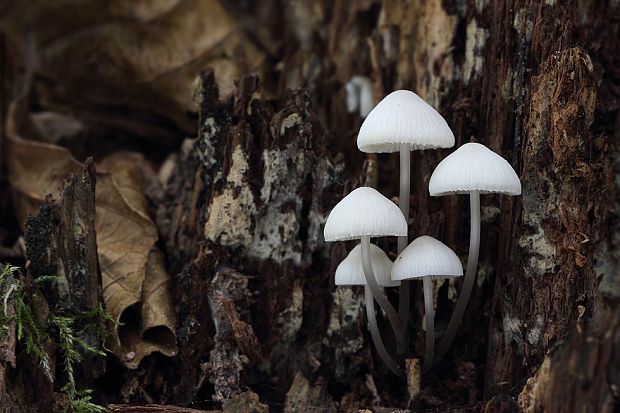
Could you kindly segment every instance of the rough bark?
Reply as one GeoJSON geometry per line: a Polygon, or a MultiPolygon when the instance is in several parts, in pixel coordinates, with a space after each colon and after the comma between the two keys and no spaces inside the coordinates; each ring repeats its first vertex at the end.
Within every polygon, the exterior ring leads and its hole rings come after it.
{"type": "MultiPolygon", "coordinates": [[[[366,158],[354,145],[361,118],[346,113],[344,84],[355,74],[372,78],[376,101],[398,87],[414,90],[441,113],[453,129],[458,146],[469,141],[481,142],[510,161],[522,179],[522,197],[482,196],[482,240],[476,285],[455,344],[410,393],[417,395],[413,407],[461,411],[612,411],[619,406],[620,366],[620,279],[616,271],[619,262],[620,102],[620,6],[617,1],[441,0],[287,1],[221,2],[268,61],[265,78],[242,76],[231,93],[220,93],[212,71],[202,71],[194,90],[199,113],[196,138],[183,140],[169,131],[187,129],[188,121],[177,107],[170,119],[184,119],[173,127],[154,128],[166,136],[150,156],[156,160],[175,143],[180,147],[162,166],[159,177],[165,182],[164,200],[156,201],[158,230],[165,250],[176,308],[178,355],[170,359],[155,355],[147,357],[136,371],[116,366],[107,374],[116,384],[103,391],[108,400],[139,403],[197,403],[193,407],[238,409],[262,402],[272,410],[337,409],[345,412],[373,406],[408,407],[408,389],[375,360],[365,327],[362,291],[333,287],[333,270],[354,243],[324,244],[321,226],[338,199],[362,182],[374,185],[389,198],[398,194],[398,157],[384,154],[366,158]]],[[[429,198],[427,184],[433,169],[451,150],[415,152],[412,157],[410,239],[426,234],[439,238],[465,259],[469,241],[467,197],[429,198]]],[[[439,337],[448,320],[461,284],[458,280],[436,283],[436,327],[439,337]]],[[[410,328],[412,343],[408,356],[420,356],[424,349],[422,290],[413,282],[410,328]]],[[[155,83],[145,97],[154,99],[152,111],[139,104],[146,120],[162,116],[156,98],[161,92],[155,83]]],[[[35,271],[52,271],[44,255],[30,264],[35,271]]],[[[57,110],[65,104],[48,95],[39,105],[57,110]]],[[[125,127],[141,136],[154,129],[135,123],[125,127]]],[[[380,240],[380,245],[394,254],[395,240],[380,240]]],[[[115,114],[111,128],[123,129],[115,114]]],[[[131,93],[138,93],[141,83],[133,83],[131,93]]],[[[38,79],[40,91],[51,87],[38,79]]]]}

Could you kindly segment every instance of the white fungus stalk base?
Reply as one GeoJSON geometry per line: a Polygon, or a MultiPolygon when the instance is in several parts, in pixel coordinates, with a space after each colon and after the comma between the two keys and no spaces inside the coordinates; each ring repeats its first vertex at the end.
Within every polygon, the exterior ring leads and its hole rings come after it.
{"type": "Polygon", "coordinates": [[[368,325],[371,335],[374,344],[378,355],[387,367],[396,375],[400,377],[404,377],[403,371],[399,368],[397,364],[392,358],[387,351],[382,340],[377,324],[373,296],[368,286],[364,286],[365,294],[365,302],[368,321],[368,325]]]}
{"type": "Polygon", "coordinates": [[[432,280],[430,276],[423,277],[423,288],[425,309],[426,327],[426,346],[425,357],[423,367],[423,371],[428,371],[432,364],[434,356],[434,314],[433,301],[432,280]]]}
{"type": "Polygon", "coordinates": [[[452,343],[455,336],[456,332],[460,325],[472,291],[478,262],[480,238],[480,191],[470,191],[470,212],[471,218],[470,241],[469,252],[466,271],[464,278],[462,290],[447,328],[440,343],[439,350],[439,355],[444,355],[447,351],[452,343]]]}
{"type": "Polygon", "coordinates": [[[370,252],[370,236],[361,236],[361,244],[362,264],[368,288],[369,288],[374,298],[382,309],[384,310],[394,332],[397,350],[398,355],[404,354],[406,347],[404,332],[402,324],[398,314],[381,290],[376,280],[372,267],[370,252]]]}
{"type": "MultiPolygon", "coordinates": [[[[400,182],[399,205],[407,223],[409,218],[410,184],[410,167],[411,153],[408,145],[402,143],[399,148],[400,156],[400,182]]],[[[399,315],[406,330],[409,322],[410,290],[409,281],[403,280],[399,288],[399,315]]],[[[405,249],[408,244],[408,235],[398,237],[397,254],[399,254],[405,249]]]]}

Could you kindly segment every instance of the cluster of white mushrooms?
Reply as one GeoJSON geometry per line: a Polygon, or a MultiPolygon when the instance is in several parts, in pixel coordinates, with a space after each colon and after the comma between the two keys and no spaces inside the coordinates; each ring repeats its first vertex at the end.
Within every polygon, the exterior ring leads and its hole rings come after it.
{"type": "MultiPolygon", "coordinates": [[[[407,347],[406,328],[408,324],[409,300],[408,280],[422,278],[425,304],[426,334],[425,371],[432,365],[434,354],[434,322],[432,280],[463,276],[463,270],[460,260],[448,246],[429,236],[420,236],[408,245],[408,225],[410,190],[410,151],[454,147],[455,137],[443,117],[412,91],[398,90],[388,95],[368,114],[359,131],[357,144],[360,151],[373,153],[400,152],[400,208],[372,187],[361,187],[354,190],[334,207],[325,223],[324,236],[326,241],[341,241],[358,239],[362,240],[340,264],[336,271],[336,285],[364,285],[366,309],[370,332],[379,356],[392,372],[402,377],[402,370],[386,349],[377,326],[374,305],[375,299],[383,310],[392,327],[398,356],[404,355],[407,347]],[[383,250],[370,242],[370,237],[398,236],[398,255],[393,264],[383,250]],[[399,286],[399,312],[393,308],[382,288],[399,286]]],[[[463,314],[471,293],[477,265],[480,235],[480,193],[521,194],[521,185],[518,176],[507,161],[483,145],[476,143],[467,143],[441,161],[430,178],[429,191],[432,196],[470,193],[471,223],[469,256],[463,286],[453,314],[440,344],[440,353],[447,351],[462,320],[463,314]]]]}

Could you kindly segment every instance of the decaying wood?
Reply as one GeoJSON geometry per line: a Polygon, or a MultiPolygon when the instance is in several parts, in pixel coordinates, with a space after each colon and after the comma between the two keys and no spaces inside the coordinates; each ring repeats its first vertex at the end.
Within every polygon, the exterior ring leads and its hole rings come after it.
{"type": "MultiPolygon", "coordinates": [[[[192,91],[199,110],[197,137],[173,136],[171,130],[188,131],[189,90],[171,90],[161,85],[188,83],[186,79],[149,81],[143,97],[141,79],[124,79],[130,92],[120,101],[126,107],[138,107],[143,127],[135,120],[123,126],[114,104],[118,87],[91,89],[107,103],[111,129],[159,139],[151,159],[169,155],[159,173],[165,193],[156,200],[158,233],[165,253],[178,323],[175,332],[179,353],[170,358],[147,356],[136,370],[109,373],[120,384],[105,397],[137,403],[200,403],[230,411],[246,408],[281,410],[339,409],[344,411],[391,406],[405,408],[410,398],[416,398],[414,408],[462,411],[611,411],[620,404],[618,312],[620,308],[619,244],[620,102],[620,7],[617,2],[509,0],[505,1],[383,0],[294,0],[250,2],[231,1],[216,7],[217,14],[241,22],[232,43],[242,42],[241,60],[257,53],[268,67],[264,77],[240,76],[235,86],[215,82],[224,75],[219,64],[199,74],[192,91]],[[333,270],[355,243],[324,244],[321,228],[330,210],[342,196],[361,183],[373,185],[389,198],[397,195],[398,156],[382,154],[368,159],[356,149],[355,138],[362,119],[346,112],[344,84],[355,74],[372,78],[376,101],[397,88],[413,89],[443,115],[455,133],[457,147],[469,141],[481,142],[511,162],[524,185],[521,198],[486,194],[482,199],[482,241],[476,284],[461,328],[451,350],[410,391],[375,359],[366,331],[361,290],[333,287],[333,270]],[[151,125],[163,115],[176,126],[151,125]]],[[[452,150],[413,152],[410,239],[426,234],[442,240],[464,259],[467,255],[469,214],[466,196],[429,197],[427,183],[435,165],[452,150]]],[[[62,81],[53,67],[40,69],[35,81],[42,96],[36,104],[58,116],[59,107],[67,110],[87,128],[93,126],[83,107],[72,111],[62,99],[62,81]]],[[[48,233],[35,237],[26,238],[33,273],[56,273],[58,252],[48,233]]],[[[412,284],[409,358],[420,357],[424,348],[422,291],[412,284]]],[[[436,284],[438,336],[449,318],[462,281],[454,280],[436,284]]],[[[45,206],[32,224],[46,229],[59,219],[45,206]]],[[[393,239],[379,239],[377,243],[395,257],[393,239]]],[[[72,77],[68,96],[85,97],[72,77]]],[[[67,144],[74,149],[89,146],[78,140],[67,144]]],[[[178,6],[171,15],[181,15],[190,9],[178,6]]],[[[386,329],[387,348],[393,345],[386,329]]]]}
{"type": "Polygon", "coordinates": [[[314,412],[318,410],[326,412],[333,412],[337,411],[326,386],[327,383],[319,378],[315,384],[311,385],[308,380],[304,377],[302,373],[298,373],[295,377],[291,386],[286,395],[285,403],[283,412],[288,413],[298,412],[305,413],[314,412]]]}
{"type": "Polygon", "coordinates": [[[100,303],[100,278],[98,274],[96,237],[95,228],[95,172],[92,157],[85,162],[83,175],[81,181],[74,175],[70,176],[63,189],[60,207],[60,220],[58,230],[58,245],[57,250],[60,267],[56,274],[65,277],[68,285],[72,311],[76,313],[93,310],[100,303]]]}

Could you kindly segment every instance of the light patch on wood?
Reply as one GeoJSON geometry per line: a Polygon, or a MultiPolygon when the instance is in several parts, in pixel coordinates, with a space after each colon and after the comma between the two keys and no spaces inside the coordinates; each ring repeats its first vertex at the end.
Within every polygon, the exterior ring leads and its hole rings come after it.
{"type": "Polygon", "coordinates": [[[240,146],[236,146],[233,152],[232,157],[232,166],[228,174],[227,181],[239,187],[244,185],[243,178],[248,169],[248,163],[247,158],[245,154],[242,150],[240,146]]]}
{"type": "Polygon", "coordinates": [[[526,274],[529,275],[543,275],[552,272],[556,264],[556,249],[555,245],[552,245],[545,235],[544,229],[542,227],[538,227],[538,232],[531,235],[525,235],[520,237],[518,241],[519,246],[522,248],[532,252],[529,269],[533,271],[537,274],[526,274]]]}
{"type": "Polygon", "coordinates": [[[361,350],[364,344],[364,338],[356,335],[347,334],[347,331],[357,331],[357,327],[364,310],[364,294],[348,286],[342,286],[336,288],[332,295],[332,306],[325,341],[329,344],[328,338],[337,337],[338,343],[337,355],[346,354],[353,354],[361,350]]]}
{"type": "Polygon", "coordinates": [[[362,313],[364,304],[364,298],[363,294],[355,293],[352,288],[346,286],[342,287],[337,287],[332,294],[333,300],[333,304],[326,335],[331,336],[345,328],[349,327],[352,323],[356,324],[362,313]]]}
{"type": "Polygon", "coordinates": [[[518,33],[522,33],[525,29],[526,38],[527,42],[531,42],[532,38],[534,23],[530,18],[529,20],[527,14],[527,9],[523,8],[518,10],[515,14],[513,21],[513,26],[518,33]]]}
{"type": "Polygon", "coordinates": [[[294,127],[298,125],[301,125],[301,118],[299,114],[297,113],[293,113],[283,119],[280,125],[280,134],[281,136],[285,134],[287,129],[294,127]]]}
{"type": "Polygon", "coordinates": [[[477,14],[481,14],[485,7],[488,5],[489,1],[490,0],[475,0],[475,6],[477,14]]]}
{"type": "Polygon", "coordinates": [[[420,359],[415,358],[413,359],[406,359],[405,364],[407,383],[407,389],[409,397],[410,402],[417,400],[420,393],[421,387],[421,372],[420,359]]]}
{"type": "Polygon", "coordinates": [[[479,264],[479,268],[476,275],[476,283],[479,289],[480,288],[481,288],[485,282],[489,281],[493,273],[494,269],[495,268],[490,265],[486,264],[479,264]]]}
{"type": "Polygon", "coordinates": [[[297,333],[300,329],[303,321],[303,291],[300,279],[296,279],[294,283],[291,298],[290,305],[278,314],[277,321],[278,329],[280,332],[281,342],[287,342],[292,341],[297,333]]]}
{"type": "MultiPolygon", "coordinates": [[[[297,143],[293,141],[284,148],[267,149],[263,151],[262,158],[264,166],[263,179],[263,185],[260,190],[260,199],[264,206],[257,221],[252,241],[248,246],[248,255],[262,259],[270,258],[279,263],[290,258],[297,265],[301,264],[302,246],[298,236],[300,227],[299,218],[302,206],[302,201],[298,195],[299,188],[304,184],[305,176],[308,166],[308,159],[297,143]]],[[[282,123],[284,130],[299,123],[301,119],[298,114],[291,114],[282,123]]]]}
{"type": "MultiPolygon", "coordinates": [[[[414,47],[414,61],[416,77],[415,83],[418,95],[435,108],[439,106],[441,89],[449,84],[454,78],[454,64],[451,53],[452,47],[452,40],[454,36],[458,19],[456,15],[450,15],[445,12],[441,0],[432,0],[408,6],[413,9],[419,8],[421,16],[416,20],[418,23],[415,38],[416,44],[412,44],[411,39],[404,43],[404,47],[414,47]],[[435,69],[438,64],[440,71],[435,69]]],[[[407,77],[402,71],[400,77],[407,77]]],[[[411,67],[406,67],[405,70],[411,70],[411,67]]]]}
{"type": "Polygon", "coordinates": [[[507,343],[513,342],[520,343],[521,330],[521,326],[522,322],[518,318],[514,317],[514,318],[508,315],[503,316],[503,330],[506,342],[507,343]]]}
{"type": "Polygon", "coordinates": [[[518,397],[518,404],[524,413],[535,413],[533,412],[543,411],[544,407],[540,405],[540,402],[544,402],[545,394],[550,383],[550,368],[551,360],[548,354],[534,376],[528,379],[523,389],[518,397]]]}
{"type": "Polygon", "coordinates": [[[517,79],[516,79],[514,70],[510,67],[506,70],[505,76],[500,89],[502,96],[505,100],[513,99],[515,96],[515,91],[518,90],[517,79]]]}
{"type": "Polygon", "coordinates": [[[542,329],[544,326],[544,320],[542,314],[537,314],[534,326],[530,328],[527,334],[526,339],[532,346],[536,346],[540,342],[542,329]]]}
{"type": "Polygon", "coordinates": [[[488,36],[488,30],[485,29],[478,26],[475,18],[472,19],[467,26],[466,31],[465,61],[463,68],[463,79],[466,84],[477,77],[482,70],[483,64],[483,57],[482,53],[485,42],[488,36]]]}
{"type": "Polygon", "coordinates": [[[289,247],[297,243],[297,234],[299,230],[299,223],[294,212],[290,211],[283,213],[273,211],[269,211],[257,222],[252,241],[248,247],[248,254],[254,257],[261,259],[271,258],[278,262],[281,262],[287,259],[291,259],[295,264],[299,265],[301,261],[301,254],[300,250],[289,247]]]}
{"type": "Polygon", "coordinates": [[[228,246],[248,245],[253,239],[252,228],[252,217],[257,213],[253,195],[249,187],[243,180],[244,176],[248,169],[247,157],[238,145],[232,153],[232,165],[226,179],[227,183],[222,193],[214,197],[210,204],[210,213],[204,229],[206,239],[228,246]]]}

